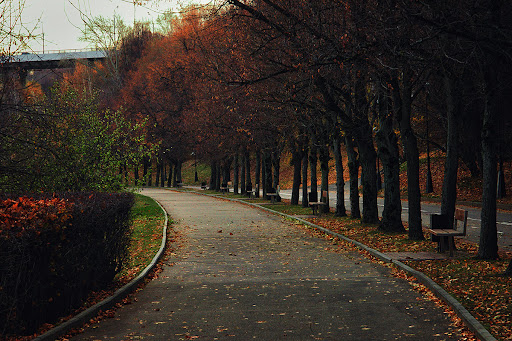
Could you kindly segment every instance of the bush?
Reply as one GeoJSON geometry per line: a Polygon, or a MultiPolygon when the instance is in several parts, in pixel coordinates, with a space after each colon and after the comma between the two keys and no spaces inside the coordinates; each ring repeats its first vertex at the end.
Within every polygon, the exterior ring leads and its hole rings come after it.
{"type": "Polygon", "coordinates": [[[92,290],[100,290],[110,284],[126,259],[129,242],[130,211],[135,199],[132,194],[84,193],[64,193],[51,198],[41,194],[15,199],[5,199],[0,201],[0,330],[4,334],[31,334],[43,323],[53,322],[60,316],[66,315],[81,304],[92,290]]]}

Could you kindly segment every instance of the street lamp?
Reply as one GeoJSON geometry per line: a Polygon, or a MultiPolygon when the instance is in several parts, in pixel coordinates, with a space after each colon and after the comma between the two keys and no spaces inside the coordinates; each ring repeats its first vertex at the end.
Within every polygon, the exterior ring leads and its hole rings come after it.
{"type": "Polygon", "coordinates": [[[428,96],[429,94],[427,86],[429,86],[427,82],[426,87],[425,106],[426,124],[426,128],[427,150],[427,170],[426,189],[426,193],[432,193],[433,191],[433,187],[431,170],[430,157],[430,153],[429,132],[429,124],[428,103],[428,96]]]}

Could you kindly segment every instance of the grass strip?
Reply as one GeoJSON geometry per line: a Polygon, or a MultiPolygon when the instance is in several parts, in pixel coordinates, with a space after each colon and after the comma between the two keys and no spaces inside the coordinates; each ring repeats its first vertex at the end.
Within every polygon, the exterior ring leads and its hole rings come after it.
{"type": "Polygon", "coordinates": [[[129,249],[129,256],[122,270],[117,276],[116,280],[123,282],[128,281],[134,278],[147,266],[150,264],[153,258],[160,248],[162,240],[162,227],[165,220],[164,214],[156,201],[149,197],[138,194],[136,193],[135,204],[132,210],[133,221],[131,229],[132,237],[131,243],[129,249]]]}

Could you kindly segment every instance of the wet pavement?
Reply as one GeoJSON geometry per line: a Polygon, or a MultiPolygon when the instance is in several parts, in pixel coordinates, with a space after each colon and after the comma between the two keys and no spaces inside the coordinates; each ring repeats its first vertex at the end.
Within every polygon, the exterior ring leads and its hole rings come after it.
{"type": "Polygon", "coordinates": [[[279,217],[245,205],[195,194],[158,189],[144,189],[142,193],[159,201],[176,223],[173,228],[179,235],[173,254],[166,262],[160,275],[136,294],[136,301],[117,310],[114,316],[90,327],[71,340],[246,340],[250,339],[265,340],[458,340],[450,326],[450,321],[444,311],[412,289],[406,281],[392,276],[388,268],[371,262],[356,252],[343,250],[326,239],[314,236],[305,227],[294,224],[279,217]]]}

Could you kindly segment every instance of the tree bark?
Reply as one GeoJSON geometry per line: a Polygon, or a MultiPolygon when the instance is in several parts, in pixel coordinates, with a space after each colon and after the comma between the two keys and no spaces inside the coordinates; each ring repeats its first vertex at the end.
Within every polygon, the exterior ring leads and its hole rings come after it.
{"type": "Polygon", "coordinates": [[[269,151],[265,151],[264,154],[263,168],[264,172],[263,177],[264,184],[263,185],[264,196],[268,201],[267,193],[271,193],[272,191],[272,159],[271,154],[269,151]]]}
{"type": "Polygon", "coordinates": [[[345,134],[345,142],[347,154],[349,173],[350,181],[349,179],[350,195],[350,205],[351,217],[357,219],[361,218],[359,202],[359,165],[358,154],[355,150],[354,142],[352,138],[349,134],[345,134]]]}
{"type": "Polygon", "coordinates": [[[405,71],[403,75],[402,84],[397,79],[393,79],[394,86],[393,97],[393,102],[395,114],[397,114],[402,141],[407,164],[407,177],[408,185],[407,189],[409,210],[408,219],[409,230],[408,235],[411,240],[424,240],[421,218],[421,194],[419,178],[419,154],[417,140],[411,125],[411,117],[412,93],[411,76],[409,72],[405,71]]]}
{"type": "Polygon", "coordinates": [[[379,223],[377,200],[376,153],[373,143],[372,133],[372,129],[368,123],[361,123],[357,129],[356,141],[358,146],[359,154],[359,158],[362,170],[363,201],[362,222],[364,223],[375,224],[379,223]]]}
{"type": "Polygon", "coordinates": [[[329,201],[329,165],[328,165],[330,157],[329,154],[329,147],[326,145],[322,145],[319,149],[320,162],[321,174],[321,189],[322,193],[325,193],[326,197],[326,205],[321,205],[320,209],[322,213],[326,213],[330,212],[329,201]]]}
{"type": "Polygon", "coordinates": [[[498,254],[496,215],[497,175],[497,162],[498,120],[500,116],[498,112],[498,106],[500,102],[500,97],[498,93],[499,80],[495,68],[495,63],[491,63],[486,71],[485,77],[486,93],[486,100],[481,134],[482,138],[483,177],[482,190],[481,226],[478,257],[482,259],[498,259],[498,254]]]}
{"type": "Polygon", "coordinates": [[[317,180],[318,182],[317,175],[317,148],[315,144],[316,143],[316,139],[312,139],[311,144],[309,157],[310,173],[311,185],[310,192],[312,196],[312,200],[314,201],[318,201],[318,189],[317,180]]]}
{"type": "Polygon", "coordinates": [[[148,168],[148,159],[149,158],[145,157],[143,159],[143,174],[142,183],[145,184],[147,180],[148,168]]]}
{"type": "Polygon", "coordinates": [[[165,166],[165,162],[162,158],[161,163],[161,182],[160,187],[164,187],[165,185],[166,173],[165,175],[166,170],[165,166]]]}
{"type": "MultiPolygon", "coordinates": [[[[217,161],[211,161],[210,166],[211,170],[210,181],[210,185],[209,189],[212,190],[216,190],[217,188],[216,182],[217,180],[217,161]]],[[[176,177],[174,177],[174,182],[173,186],[176,187],[176,177]]]]}
{"type": "Polygon", "coordinates": [[[239,183],[240,179],[239,168],[239,155],[238,150],[235,154],[234,165],[234,178],[233,189],[235,194],[238,194],[239,192],[239,183]]]}
{"type": "Polygon", "coordinates": [[[158,187],[160,186],[160,179],[162,168],[161,169],[161,164],[159,159],[157,159],[157,167],[156,171],[155,186],[158,187]]]}
{"type": "Polygon", "coordinates": [[[444,78],[444,83],[445,87],[448,125],[447,130],[447,147],[445,163],[444,177],[442,190],[441,213],[448,217],[449,226],[453,226],[453,218],[455,210],[457,194],[457,190],[458,154],[459,112],[458,99],[459,95],[457,91],[458,86],[453,78],[446,75],[444,78]]]}
{"type": "Polygon", "coordinates": [[[216,191],[220,191],[221,183],[221,161],[218,161],[216,165],[217,166],[216,177],[216,191]]]}
{"type": "Polygon", "coordinates": [[[294,171],[293,174],[292,197],[291,195],[291,205],[298,205],[299,201],[300,187],[301,182],[302,154],[298,149],[296,145],[294,145],[292,153],[292,163],[294,171]]]}
{"type": "Polygon", "coordinates": [[[249,190],[250,187],[252,191],[251,171],[251,169],[250,154],[248,148],[245,152],[246,168],[246,194],[249,190]]]}
{"type": "Polygon", "coordinates": [[[347,215],[346,213],[344,193],[344,188],[345,184],[343,174],[343,161],[341,151],[341,145],[340,136],[337,132],[334,138],[332,147],[335,160],[336,174],[336,186],[337,190],[336,195],[337,199],[336,206],[335,216],[339,217],[343,217],[347,215]]]}
{"type": "Polygon", "coordinates": [[[247,193],[246,188],[246,156],[245,151],[242,151],[241,156],[241,194],[244,195],[247,193]]]}
{"type": "MultiPolygon", "coordinates": [[[[274,170],[273,179],[273,186],[272,186],[276,192],[279,186],[280,174],[280,152],[281,151],[277,150],[272,152],[272,165],[274,170]]],[[[276,196],[276,201],[280,201],[281,200],[280,196],[276,196]]]]}
{"type": "Polygon", "coordinates": [[[304,151],[303,149],[302,156],[302,207],[306,207],[305,208],[309,206],[308,195],[308,151],[306,146],[304,151]]]}
{"type": "MultiPolygon", "coordinates": [[[[175,173],[176,174],[176,178],[178,183],[182,183],[182,168],[183,162],[181,161],[177,161],[175,173]]],[[[219,175],[220,177],[220,173],[219,171],[219,175]]]]}
{"type": "Polygon", "coordinates": [[[134,183],[137,187],[139,184],[139,170],[138,166],[135,166],[134,169],[134,183]]]}
{"type": "Polygon", "coordinates": [[[152,185],[152,171],[153,173],[152,165],[152,161],[150,160],[148,161],[147,170],[147,184],[150,188],[152,185]]]}
{"type": "Polygon", "coordinates": [[[381,222],[378,229],[387,232],[406,232],[402,222],[401,215],[402,209],[400,195],[399,168],[399,160],[398,139],[393,128],[393,117],[389,114],[387,96],[379,96],[378,112],[379,120],[379,128],[376,133],[376,140],[378,148],[378,155],[382,163],[384,175],[384,207],[381,222]]]}
{"type": "Polygon", "coordinates": [[[259,198],[259,189],[261,186],[261,153],[259,149],[256,152],[256,158],[255,181],[255,185],[258,185],[258,190],[255,194],[255,198],[259,198]]]}
{"type": "Polygon", "coordinates": [[[167,187],[169,187],[169,189],[172,185],[173,173],[173,162],[170,162],[169,165],[169,172],[167,180],[167,187]]]}

